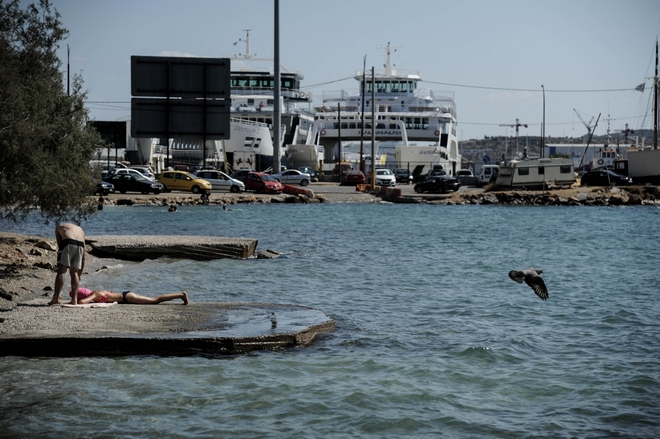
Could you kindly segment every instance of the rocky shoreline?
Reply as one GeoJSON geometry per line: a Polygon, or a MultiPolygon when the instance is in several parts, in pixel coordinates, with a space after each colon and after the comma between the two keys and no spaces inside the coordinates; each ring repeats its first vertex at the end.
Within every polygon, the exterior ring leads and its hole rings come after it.
{"type": "MultiPolygon", "coordinates": [[[[198,196],[186,194],[163,194],[148,196],[115,194],[104,198],[103,205],[133,206],[144,205],[158,206],[185,205],[224,205],[263,203],[331,203],[335,202],[368,203],[384,201],[396,203],[414,204],[421,203],[455,205],[484,204],[529,205],[613,206],[632,205],[651,205],[660,206],[660,188],[655,186],[605,187],[576,187],[542,191],[510,190],[503,191],[488,187],[483,190],[470,188],[449,194],[416,194],[399,196],[391,193],[364,192],[315,194],[314,196],[282,194],[276,195],[250,194],[214,194],[205,202],[198,196]]],[[[90,204],[98,204],[97,198],[91,197],[90,204]]]]}
{"type": "Polygon", "coordinates": [[[603,187],[580,187],[543,191],[504,191],[488,190],[478,193],[470,192],[458,193],[447,200],[437,201],[438,204],[493,204],[516,205],[556,205],[579,206],[606,206],[643,205],[660,206],[660,188],[653,186],[635,186],[626,188],[614,187],[609,188],[603,187]]]}

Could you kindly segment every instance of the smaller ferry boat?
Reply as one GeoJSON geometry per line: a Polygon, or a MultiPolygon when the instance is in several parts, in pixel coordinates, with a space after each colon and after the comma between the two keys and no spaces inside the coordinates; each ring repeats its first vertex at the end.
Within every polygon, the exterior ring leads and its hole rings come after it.
{"type": "Polygon", "coordinates": [[[342,146],[342,161],[346,159],[345,153],[356,154],[356,146],[361,142],[369,145],[368,150],[357,151],[358,155],[370,154],[372,132],[377,142],[377,155],[383,157],[378,163],[389,168],[415,168],[419,165],[428,170],[441,165],[448,175],[454,175],[461,167],[461,158],[458,150],[456,108],[452,93],[442,93],[420,88],[421,77],[419,73],[397,73],[391,59],[392,48],[388,42],[386,50],[387,56],[384,72],[380,73],[362,72],[356,72],[355,77],[364,93],[345,91],[323,92],[323,106],[315,108],[316,119],[306,139],[305,144],[318,144],[324,147],[324,162],[329,163],[337,162],[340,142],[342,146]]]}

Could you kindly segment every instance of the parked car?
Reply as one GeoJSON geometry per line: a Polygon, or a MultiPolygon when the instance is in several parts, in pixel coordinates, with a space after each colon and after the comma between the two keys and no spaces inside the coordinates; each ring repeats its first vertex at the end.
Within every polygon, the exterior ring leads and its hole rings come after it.
{"type": "Polygon", "coordinates": [[[184,164],[176,164],[175,166],[174,164],[173,170],[183,171],[186,172],[190,172],[190,168],[188,165],[184,164]]]}
{"type": "Polygon", "coordinates": [[[141,173],[145,176],[155,180],[155,175],[149,167],[145,166],[141,167],[142,166],[132,166],[128,169],[132,169],[136,170],[141,173]]]}
{"type": "Polygon", "coordinates": [[[396,182],[399,183],[403,183],[408,184],[412,183],[413,179],[413,176],[409,169],[405,168],[396,168],[394,174],[395,174],[396,182]]]}
{"type": "Polygon", "coordinates": [[[251,172],[247,174],[244,183],[247,190],[253,190],[260,193],[271,193],[278,194],[282,192],[283,188],[281,183],[271,175],[261,172],[251,172]]]}
{"type": "Polygon", "coordinates": [[[101,195],[107,195],[115,192],[115,188],[113,184],[110,183],[105,181],[100,181],[97,185],[95,189],[94,195],[98,194],[101,195]]]}
{"type": "Polygon", "coordinates": [[[298,184],[302,186],[306,186],[310,183],[311,179],[310,175],[297,170],[286,170],[276,174],[271,175],[279,181],[284,184],[298,184]]]}
{"type": "Polygon", "coordinates": [[[394,174],[388,169],[376,169],[376,185],[381,186],[396,186],[396,178],[394,174]]]}
{"type": "Polygon", "coordinates": [[[158,194],[164,191],[165,187],[160,183],[141,175],[142,174],[137,175],[125,173],[117,173],[107,179],[106,182],[111,183],[114,187],[116,191],[123,194],[127,192],[139,192],[143,194],[147,194],[151,192],[158,194]]]}
{"type": "Polygon", "coordinates": [[[632,178],[617,174],[610,170],[598,170],[596,171],[591,171],[584,174],[581,178],[581,186],[600,186],[623,185],[632,185],[632,178]]]}
{"type": "Polygon", "coordinates": [[[362,184],[366,183],[366,179],[365,174],[358,170],[350,170],[345,176],[344,183],[342,184],[349,185],[353,185],[362,184]]]}
{"type": "Polygon", "coordinates": [[[463,169],[458,171],[457,170],[456,177],[460,179],[462,177],[474,177],[474,176],[471,170],[467,170],[463,169]]]}
{"type": "Polygon", "coordinates": [[[415,193],[432,192],[440,193],[452,190],[454,191],[458,191],[460,187],[460,183],[459,180],[453,177],[445,175],[433,177],[423,182],[419,183],[415,185],[414,189],[415,193]]]}
{"type": "Polygon", "coordinates": [[[168,192],[174,190],[190,191],[195,194],[202,193],[208,193],[212,188],[211,183],[205,180],[196,177],[188,172],[180,171],[166,171],[157,175],[157,180],[164,185],[164,190],[168,192]]]}
{"type": "Polygon", "coordinates": [[[243,182],[245,181],[245,177],[251,172],[255,172],[253,170],[249,169],[240,169],[235,171],[229,176],[232,178],[240,181],[243,182]]]}
{"type": "Polygon", "coordinates": [[[227,190],[234,193],[238,192],[245,191],[245,186],[242,181],[235,179],[220,171],[214,170],[199,170],[192,173],[195,177],[203,179],[209,182],[214,190],[227,190]]]}
{"type": "Polygon", "coordinates": [[[438,176],[443,176],[448,175],[445,173],[447,172],[442,169],[431,169],[426,176],[426,180],[428,180],[438,176]]]}
{"type": "Polygon", "coordinates": [[[318,182],[319,180],[319,173],[314,168],[307,166],[303,166],[298,168],[299,171],[310,175],[312,183],[313,182],[318,182]]]}
{"type": "MultiPolygon", "coordinates": [[[[353,169],[351,163],[347,162],[341,162],[341,174],[345,176],[350,171],[353,169]]],[[[336,177],[339,173],[340,165],[336,163],[334,168],[333,173],[336,177]]]]}
{"type": "Polygon", "coordinates": [[[496,181],[499,174],[499,165],[483,165],[480,170],[477,176],[477,185],[480,186],[496,181]]]}
{"type": "Polygon", "coordinates": [[[135,169],[129,168],[115,168],[108,176],[112,176],[120,174],[129,175],[141,176],[151,180],[155,180],[154,179],[150,177],[135,169]]]}

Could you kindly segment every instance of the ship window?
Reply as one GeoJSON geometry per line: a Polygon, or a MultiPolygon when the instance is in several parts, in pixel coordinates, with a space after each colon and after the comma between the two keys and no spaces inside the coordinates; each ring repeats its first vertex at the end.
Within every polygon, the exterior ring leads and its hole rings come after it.
{"type": "Polygon", "coordinates": [[[254,148],[259,148],[261,140],[261,138],[257,138],[254,143],[254,148]]]}
{"type": "Polygon", "coordinates": [[[244,141],[244,146],[247,147],[251,147],[253,143],[254,139],[253,137],[246,137],[244,141]]]}
{"type": "Polygon", "coordinates": [[[397,129],[398,127],[398,125],[394,124],[390,124],[389,127],[389,129],[397,129]]]}
{"type": "Polygon", "coordinates": [[[267,101],[267,105],[272,106],[274,104],[274,100],[272,99],[268,99],[267,101]]]}
{"type": "Polygon", "coordinates": [[[248,105],[254,105],[254,99],[248,99],[247,102],[248,105]]]}
{"type": "Polygon", "coordinates": [[[427,118],[422,118],[422,128],[424,129],[428,129],[429,127],[429,119],[427,118]]]}
{"type": "Polygon", "coordinates": [[[572,172],[571,167],[570,165],[562,165],[564,166],[560,166],[560,173],[565,174],[570,173],[572,172]]]}
{"type": "Polygon", "coordinates": [[[529,168],[527,167],[523,167],[525,168],[518,168],[518,175],[529,175],[529,168]]]}
{"type": "Polygon", "coordinates": [[[544,173],[544,167],[542,166],[540,166],[536,169],[538,169],[538,173],[539,175],[543,175],[544,173]]]}

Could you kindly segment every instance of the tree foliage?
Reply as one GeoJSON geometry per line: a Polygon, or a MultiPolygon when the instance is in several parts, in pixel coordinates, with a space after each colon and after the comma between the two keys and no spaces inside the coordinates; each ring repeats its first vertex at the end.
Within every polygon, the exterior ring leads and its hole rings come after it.
{"type": "Polygon", "coordinates": [[[73,76],[71,96],[64,90],[61,62],[56,54],[59,44],[69,33],[62,26],[59,13],[53,9],[48,0],[44,0],[21,9],[19,0],[0,0],[0,217],[16,220],[36,210],[48,221],[66,218],[77,221],[93,212],[87,197],[93,193],[97,178],[89,165],[93,153],[102,143],[100,136],[88,123],[88,112],[83,105],[86,97],[81,76],[73,76]]]}

